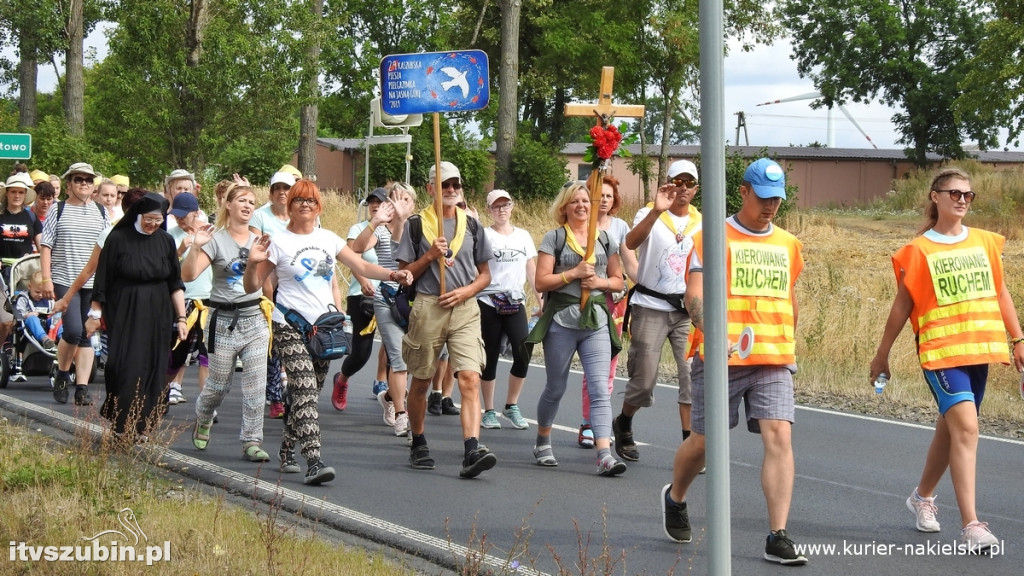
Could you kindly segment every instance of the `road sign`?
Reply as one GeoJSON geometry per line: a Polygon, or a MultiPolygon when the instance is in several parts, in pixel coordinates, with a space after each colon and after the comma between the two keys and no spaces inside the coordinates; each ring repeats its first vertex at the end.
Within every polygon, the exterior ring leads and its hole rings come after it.
{"type": "Polygon", "coordinates": [[[390,55],[383,58],[380,65],[382,111],[390,115],[478,110],[486,107],[489,100],[489,79],[487,54],[479,50],[455,51],[390,55]]]}
{"type": "Polygon", "coordinates": [[[29,159],[31,156],[31,134],[11,133],[0,133],[0,159],[29,159]]]}

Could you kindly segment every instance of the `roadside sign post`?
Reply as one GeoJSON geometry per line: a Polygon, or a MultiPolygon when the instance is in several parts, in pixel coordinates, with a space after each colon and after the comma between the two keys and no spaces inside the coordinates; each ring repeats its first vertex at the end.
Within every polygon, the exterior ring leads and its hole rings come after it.
{"type": "Polygon", "coordinates": [[[12,159],[25,160],[31,158],[31,134],[19,133],[0,133],[0,159],[12,159]]]}
{"type": "MultiPolygon", "coordinates": [[[[441,157],[440,142],[439,113],[469,111],[485,108],[489,101],[489,84],[488,61],[486,53],[480,50],[466,50],[392,55],[385,56],[381,61],[380,69],[381,89],[380,106],[383,113],[394,115],[432,113],[433,119],[435,170],[434,210],[437,215],[441,234],[443,234],[443,215],[440,170],[441,157]]],[[[442,255],[439,261],[440,294],[445,294],[445,259],[442,255]]]]}

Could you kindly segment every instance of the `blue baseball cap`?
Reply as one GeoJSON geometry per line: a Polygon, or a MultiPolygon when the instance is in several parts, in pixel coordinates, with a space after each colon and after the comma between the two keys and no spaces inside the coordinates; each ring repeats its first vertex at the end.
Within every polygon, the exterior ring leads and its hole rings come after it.
{"type": "Polygon", "coordinates": [[[781,166],[774,161],[767,158],[761,158],[752,163],[746,170],[743,178],[745,182],[750,184],[758,197],[763,199],[774,198],[786,199],[785,174],[781,166]]]}
{"type": "Polygon", "coordinates": [[[190,213],[199,210],[199,202],[195,195],[188,193],[180,193],[173,199],[172,209],[168,212],[177,218],[184,218],[190,213]]]}

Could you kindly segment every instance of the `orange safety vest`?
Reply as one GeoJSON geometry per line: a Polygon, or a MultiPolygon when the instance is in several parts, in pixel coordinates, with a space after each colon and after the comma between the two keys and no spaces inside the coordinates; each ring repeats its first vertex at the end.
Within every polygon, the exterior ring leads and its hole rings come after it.
{"type": "Polygon", "coordinates": [[[1001,254],[1005,239],[1001,235],[969,227],[966,239],[955,244],[939,244],[921,235],[899,250],[892,258],[897,282],[904,271],[903,280],[914,302],[910,318],[918,342],[918,351],[921,367],[930,370],[980,364],[1009,363],[1009,353],[999,301],[999,291],[1003,285],[1001,254]]]}
{"type": "MultiPolygon", "coordinates": [[[[729,360],[729,366],[782,365],[795,363],[795,321],[793,300],[795,283],[803,268],[802,244],[794,235],[774,225],[771,234],[766,236],[756,236],[745,233],[728,223],[726,227],[727,305],[727,331],[730,341],[737,342],[743,329],[748,326],[754,331],[754,344],[750,355],[744,360],[734,353],[729,360]]],[[[703,260],[703,232],[695,237],[694,251],[703,260]]],[[[700,353],[704,357],[703,334],[695,334],[692,343],[699,344],[700,353]]]]}

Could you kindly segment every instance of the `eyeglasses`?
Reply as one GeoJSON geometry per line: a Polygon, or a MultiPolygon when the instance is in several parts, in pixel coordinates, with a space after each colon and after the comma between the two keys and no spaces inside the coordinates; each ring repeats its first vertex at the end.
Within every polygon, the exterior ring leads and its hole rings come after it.
{"type": "Polygon", "coordinates": [[[697,185],[697,180],[690,178],[674,178],[670,180],[670,183],[677,187],[684,186],[688,189],[695,188],[697,185]]]}
{"type": "Polygon", "coordinates": [[[142,216],[142,224],[153,225],[161,225],[164,221],[164,217],[160,216],[142,216]]]}
{"type": "Polygon", "coordinates": [[[290,190],[290,186],[289,186],[285,184],[274,184],[276,185],[272,186],[270,190],[272,193],[277,192],[286,191],[290,190]]]}
{"type": "Polygon", "coordinates": [[[506,212],[511,210],[513,206],[512,202],[500,205],[494,205],[490,206],[490,210],[495,212],[504,211],[506,212]]]}
{"type": "Polygon", "coordinates": [[[457,181],[447,181],[442,183],[441,188],[446,189],[451,188],[457,190],[462,189],[463,186],[461,182],[457,181]]]}
{"type": "Polygon", "coordinates": [[[70,177],[70,181],[75,184],[81,184],[85,183],[92,184],[94,180],[92,177],[75,176],[71,178],[70,177]]]}
{"type": "Polygon", "coordinates": [[[971,203],[976,196],[975,192],[969,190],[963,191],[956,189],[950,189],[948,190],[933,190],[938,193],[948,193],[952,201],[959,201],[962,197],[966,203],[971,203]]]}
{"type": "Polygon", "coordinates": [[[316,198],[308,197],[297,197],[292,199],[292,204],[299,205],[306,205],[314,207],[318,206],[320,204],[316,198]]]}

